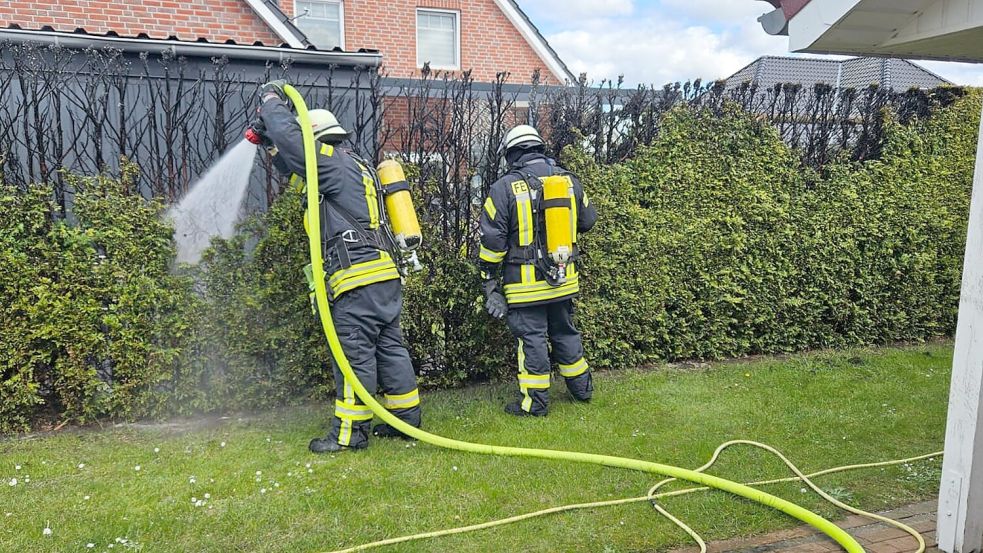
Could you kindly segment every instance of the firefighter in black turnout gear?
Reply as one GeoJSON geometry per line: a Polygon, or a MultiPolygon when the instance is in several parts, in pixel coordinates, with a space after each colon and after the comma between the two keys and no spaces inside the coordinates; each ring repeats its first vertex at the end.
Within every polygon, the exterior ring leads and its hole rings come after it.
{"type": "Polygon", "coordinates": [[[518,369],[519,399],[505,406],[506,413],[521,416],[543,416],[547,414],[552,355],[571,395],[578,401],[590,401],[593,391],[592,378],[585,357],[580,333],[573,324],[573,298],[579,293],[579,279],[576,267],[577,234],[591,230],[597,218],[596,209],[590,203],[578,179],[544,155],[544,141],[532,126],[520,125],[507,132],[500,149],[509,165],[509,172],[491,186],[480,217],[480,262],[487,311],[495,318],[505,318],[512,333],[518,340],[518,369]],[[548,214],[554,207],[562,215],[559,219],[548,214]],[[500,272],[504,286],[499,283],[500,272]]]}
{"type": "MultiPolygon", "coordinates": [[[[421,411],[416,379],[400,328],[402,301],[401,275],[391,253],[387,249],[380,227],[380,210],[385,208],[379,200],[374,173],[370,165],[338,146],[349,135],[328,110],[311,110],[309,114],[316,140],[322,233],[331,310],[339,339],[356,375],[370,393],[382,392],[382,404],[399,418],[416,427],[421,424],[421,411]]],[[[304,188],[305,158],[301,128],[297,119],[284,101],[281,82],[264,84],[258,123],[253,126],[264,138],[278,171],[290,176],[290,183],[299,190],[304,188]]],[[[312,452],[319,453],[366,448],[372,413],[355,395],[351,385],[335,365],[334,373],[337,390],[333,421],[327,437],[311,440],[309,447],[312,452]]],[[[380,436],[404,436],[388,425],[379,423],[372,432],[380,436]]]]}

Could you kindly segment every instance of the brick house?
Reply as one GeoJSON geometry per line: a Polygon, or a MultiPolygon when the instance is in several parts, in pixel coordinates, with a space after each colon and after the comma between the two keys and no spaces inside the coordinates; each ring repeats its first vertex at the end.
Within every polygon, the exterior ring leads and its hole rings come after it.
{"type": "MultiPolygon", "coordinates": [[[[529,81],[536,69],[543,85],[560,85],[575,78],[514,0],[137,0],[122,3],[105,0],[3,0],[0,7],[0,170],[25,182],[49,176],[60,166],[89,174],[103,169],[103,160],[118,160],[121,156],[161,170],[141,173],[148,190],[169,186],[165,195],[178,194],[215,154],[240,137],[247,122],[258,82],[281,76],[299,85],[312,107],[330,107],[353,134],[352,142],[364,155],[377,157],[405,151],[410,160],[417,160],[404,141],[415,123],[431,124],[435,117],[421,117],[412,108],[425,103],[431,114],[443,112],[439,99],[418,87],[423,65],[454,76],[471,69],[476,96],[494,91],[497,72],[509,72],[507,92],[513,100],[507,125],[525,121],[528,116],[529,81]],[[141,130],[182,123],[150,105],[151,88],[166,80],[195,90],[197,109],[173,97],[174,104],[196,134],[184,136],[182,128],[167,128],[183,138],[175,145],[164,145],[164,151],[141,130]],[[65,75],[35,71],[14,59],[21,46],[57,59],[60,51],[72,52],[71,67],[65,75]],[[111,58],[117,51],[125,63],[108,83],[86,64],[86,48],[111,58]],[[17,82],[42,89],[65,80],[73,101],[65,100],[60,93],[26,97],[17,82]],[[79,102],[97,102],[108,115],[92,117],[79,102]],[[370,96],[381,89],[384,102],[365,111],[370,96]],[[380,88],[370,82],[380,64],[385,75],[380,88]],[[11,123],[29,114],[30,126],[11,123]],[[167,60],[176,60],[184,69],[167,68],[167,60]],[[26,106],[35,99],[42,109],[28,110],[26,106]]],[[[255,174],[258,205],[266,205],[275,196],[276,184],[269,167],[255,174]]],[[[431,163],[435,158],[427,153],[420,161],[431,163]]]]}
{"type": "Polygon", "coordinates": [[[75,32],[78,28],[91,35],[103,34],[217,43],[284,45],[294,48],[338,49],[350,51],[373,50],[381,52],[387,73],[394,78],[413,78],[426,61],[435,69],[455,72],[472,68],[476,82],[491,82],[499,71],[511,72],[511,82],[527,82],[535,69],[539,69],[545,83],[559,84],[575,78],[514,0],[279,0],[145,0],[123,3],[104,0],[55,0],[43,3],[26,0],[8,0],[0,4],[0,28],[12,27],[28,30],[44,29],[56,32],[75,32]]]}

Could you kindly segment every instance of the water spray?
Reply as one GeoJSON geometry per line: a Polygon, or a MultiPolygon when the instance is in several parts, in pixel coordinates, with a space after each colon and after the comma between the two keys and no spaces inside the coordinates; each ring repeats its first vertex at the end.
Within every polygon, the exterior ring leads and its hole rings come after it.
{"type": "Polygon", "coordinates": [[[579,452],[499,446],[461,441],[432,434],[407,424],[386,410],[365,388],[354,373],[339,340],[332,320],[326,287],[323,259],[321,253],[321,231],[315,141],[305,100],[293,86],[285,85],[283,90],[297,111],[302,133],[305,154],[306,196],[307,203],[306,220],[317,310],[333,358],[346,379],[351,382],[356,395],[378,417],[400,432],[425,443],[450,449],[474,453],[534,458],[593,464],[634,470],[671,477],[722,490],[779,510],[817,529],[838,543],[849,553],[864,553],[863,549],[855,539],[842,529],[819,515],[793,503],[749,486],[689,469],[635,459],[579,452]]]}
{"type": "Polygon", "coordinates": [[[170,208],[167,214],[174,224],[178,262],[195,264],[199,261],[202,253],[215,237],[231,238],[235,231],[235,224],[239,217],[254,166],[257,144],[247,138],[236,143],[230,148],[197,180],[179,202],[170,208]]]}

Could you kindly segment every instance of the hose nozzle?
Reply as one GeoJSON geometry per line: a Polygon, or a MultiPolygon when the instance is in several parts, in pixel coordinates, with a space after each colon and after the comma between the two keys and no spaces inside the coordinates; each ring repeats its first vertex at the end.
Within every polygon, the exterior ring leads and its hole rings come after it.
{"type": "Polygon", "coordinates": [[[262,135],[252,126],[250,126],[245,129],[244,136],[245,140],[255,145],[259,145],[263,142],[262,135]]]}

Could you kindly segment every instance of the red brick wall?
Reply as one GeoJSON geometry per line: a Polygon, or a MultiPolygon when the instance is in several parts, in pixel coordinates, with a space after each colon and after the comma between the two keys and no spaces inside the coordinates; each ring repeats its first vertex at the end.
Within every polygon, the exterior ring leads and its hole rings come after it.
{"type": "Polygon", "coordinates": [[[79,26],[93,33],[103,33],[112,30],[123,36],[132,36],[145,31],[151,38],[165,38],[174,35],[181,39],[192,40],[202,37],[212,41],[234,40],[240,43],[262,42],[266,44],[278,45],[282,42],[243,0],[140,0],[136,1],[114,0],[50,0],[46,1],[0,0],[0,28],[15,23],[26,29],[36,29],[48,24],[59,31],[72,31],[79,26]]]}
{"type": "MultiPolygon", "coordinates": [[[[413,77],[419,74],[416,63],[416,8],[436,8],[460,12],[461,69],[474,69],[474,78],[481,83],[493,81],[498,71],[511,72],[510,83],[527,83],[534,69],[540,68],[544,77],[554,84],[563,82],[563,76],[553,75],[542,60],[492,0],[343,0],[345,27],[345,48],[352,51],[361,48],[377,49],[382,52],[387,70],[392,77],[413,77]]],[[[294,14],[294,0],[281,0],[281,6],[287,13],[294,14]]]]}
{"type": "MultiPolygon", "coordinates": [[[[381,50],[388,73],[394,77],[412,77],[419,74],[416,64],[416,8],[435,8],[458,11],[460,15],[461,69],[473,69],[476,81],[491,82],[499,70],[511,72],[509,83],[527,83],[534,69],[540,68],[544,78],[553,83],[562,82],[563,76],[554,75],[492,0],[344,0],[345,26],[345,46],[349,51],[364,48],[381,50]]],[[[203,37],[213,41],[233,40],[247,44],[257,41],[276,45],[282,42],[243,0],[141,0],[137,1],[81,0],[53,0],[46,2],[27,0],[0,0],[0,28],[15,23],[27,29],[35,29],[49,24],[57,30],[68,31],[81,27],[92,33],[103,33],[112,30],[126,37],[143,32],[154,38],[165,38],[172,35],[188,41],[203,37]]],[[[294,0],[280,0],[281,7],[289,14],[294,14],[294,0]]]]}

